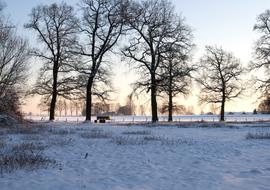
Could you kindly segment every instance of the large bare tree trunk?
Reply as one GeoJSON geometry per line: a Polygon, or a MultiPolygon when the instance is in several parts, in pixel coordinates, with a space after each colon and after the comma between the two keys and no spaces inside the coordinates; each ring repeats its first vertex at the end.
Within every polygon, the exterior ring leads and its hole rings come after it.
{"type": "Polygon", "coordinates": [[[173,112],[173,98],[171,90],[169,93],[169,97],[168,110],[168,122],[172,122],[173,120],[172,116],[173,112]]]}
{"type": "Polygon", "coordinates": [[[220,117],[220,121],[222,122],[225,121],[225,116],[224,118],[225,112],[225,95],[223,95],[221,105],[220,117]]]}
{"type": "Polygon", "coordinates": [[[91,117],[92,101],[92,83],[93,83],[90,79],[87,86],[86,101],[86,121],[91,121],[91,117]]]}
{"type": "Polygon", "coordinates": [[[57,66],[54,66],[53,81],[53,89],[51,102],[50,107],[50,115],[49,120],[52,121],[55,119],[55,112],[57,97],[57,72],[55,67],[57,66]]]}
{"type": "Polygon", "coordinates": [[[152,117],[152,121],[153,123],[158,122],[157,104],[156,95],[157,87],[155,75],[152,74],[151,79],[151,101],[152,117]]]}
{"type": "Polygon", "coordinates": [[[169,114],[168,117],[168,121],[171,122],[173,121],[172,117],[173,111],[173,101],[172,86],[172,68],[173,70],[172,65],[172,64],[170,61],[169,66],[169,95],[168,93],[169,97],[167,98],[169,98],[168,113],[169,114]]]}
{"type": "Polygon", "coordinates": [[[94,81],[94,78],[92,77],[90,77],[88,81],[87,87],[86,98],[86,121],[91,121],[91,117],[92,105],[92,89],[94,81]]]}

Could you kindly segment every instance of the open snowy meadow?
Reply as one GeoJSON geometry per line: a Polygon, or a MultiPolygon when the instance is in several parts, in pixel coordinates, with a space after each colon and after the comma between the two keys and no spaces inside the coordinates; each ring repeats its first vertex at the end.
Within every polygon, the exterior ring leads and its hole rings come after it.
{"type": "Polygon", "coordinates": [[[58,123],[48,123],[30,124],[32,128],[0,129],[0,190],[30,190],[34,189],[45,190],[63,189],[70,190],[80,189],[103,190],[192,190],[200,189],[207,190],[225,189],[232,190],[253,190],[258,189],[265,190],[270,188],[270,124],[266,123],[260,124],[244,124],[196,123],[181,123],[173,125],[162,124],[158,125],[94,124],[85,123],[79,124],[58,123]]]}

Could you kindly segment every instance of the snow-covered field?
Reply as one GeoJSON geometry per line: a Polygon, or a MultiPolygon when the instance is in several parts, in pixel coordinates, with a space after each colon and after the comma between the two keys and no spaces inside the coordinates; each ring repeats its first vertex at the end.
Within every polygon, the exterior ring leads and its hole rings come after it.
{"type": "Polygon", "coordinates": [[[42,169],[22,169],[0,174],[0,190],[53,190],[57,189],[74,190],[78,189],[101,190],[194,190],[198,189],[207,190],[245,190],[270,189],[270,139],[246,139],[247,133],[270,133],[270,127],[266,124],[259,124],[255,127],[239,125],[235,127],[207,128],[192,127],[158,126],[152,127],[116,125],[73,124],[51,123],[49,127],[33,129],[35,132],[14,132],[4,129],[0,129],[0,139],[6,143],[3,152],[16,144],[29,143],[44,145],[44,156],[57,162],[42,169]]]}

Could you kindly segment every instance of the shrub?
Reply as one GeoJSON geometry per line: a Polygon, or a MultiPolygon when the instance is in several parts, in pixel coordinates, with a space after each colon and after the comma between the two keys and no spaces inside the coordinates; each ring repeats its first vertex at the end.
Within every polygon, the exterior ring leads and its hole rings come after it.
{"type": "Polygon", "coordinates": [[[43,156],[42,151],[43,148],[30,144],[18,144],[20,145],[15,145],[12,149],[8,149],[0,153],[0,174],[7,173],[20,169],[27,169],[32,170],[34,169],[45,168],[52,164],[53,164],[57,163],[55,161],[50,159],[47,157],[43,156]]]}

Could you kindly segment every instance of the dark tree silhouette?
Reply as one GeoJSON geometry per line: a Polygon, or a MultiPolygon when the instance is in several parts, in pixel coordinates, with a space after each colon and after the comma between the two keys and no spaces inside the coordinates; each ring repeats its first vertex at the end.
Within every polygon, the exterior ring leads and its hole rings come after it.
{"type": "Polygon", "coordinates": [[[238,97],[242,93],[244,89],[241,83],[240,76],[243,74],[244,70],[241,65],[240,60],[234,57],[233,54],[225,51],[221,48],[206,46],[206,51],[205,55],[201,59],[199,69],[199,76],[197,80],[201,86],[200,101],[204,103],[210,103],[221,104],[220,113],[220,121],[224,121],[225,107],[226,102],[238,97]]]}
{"type": "Polygon", "coordinates": [[[106,1],[102,0],[82,0],[81,6],[83,11],[83,16],[78,27],[83,37],[82,36],[83,41],[73,53],[81,56],[82,62],[73,68],[80,73],[78,79],[80,86],[84,88],[86,92],[86,102],[85,106],[86,112],[86,121],[91,121],[92,99],[93,95],[104,100],[110,91],[111,93],[110,74],[110,70],[108,60],[105,61],[105,56],[109,55],[119,39],[123,31],[124,24],[123,19],[124,11],[126,6],[125,1],[117,0],[110,0],[106,1]]]}
{"type": "Polygon", "coordinates": [[[135,90],[142,89],[142,91],[151,92],[151,100],[152,122],[157,122],[158,120],[157,100],[158,90],[158,74],[161,63],[162,65],[161,58],[164,50],[167,51],[165,47],[167,42],[174,38],[175,33],[174,29],[176,29],[170,25],[174,25],[175,17],[177,16],[174,11],[174,8],[171,2],[166,0],[154,0],[148,1],[145,0],[141,1],[131,2],[126,16],[128,25],[131,29],[131,38],[128,45],[122,51],[125,57],[129,59],[131,62],[135,62],[135,67],[141,74],[141,78],[135,85],[135,90]]]}
{"type": "Polygon", "coordinates": [[[8,91],[12,89],[18,91],[20,86],[26,82],[28,70],[29,51],[29,47],[27,42],[23,39],[17,36],[16,37],[15,29],[10,27],[2,26],[0,24],[0,52],[1,50],[0,57],[0,96],[3,96],[8,91]]]}
{"type": "Polygon", "coordinates": [[[24,27],[31,30],[37,34],[40,43],[43,44],[43,48],[36,49],[33,53],[33,55],[44,60],[44,66],[41,68],[39,77],[32,93],[33,93],[47,97],[44,99],[51,100],[50,107],[50,120],[54,120],[55,116],[56,103],[58,95],[62,96],[66,96],[71,93],[72,89],[71,82],[73,79],[68,74],[69,69],[68,69],[67,65],[71,65],[72,60],[71,54],[69,52],[71,47],[75,44],[76,38],[76,31],[74,26],[77,21],[74,15],[73,8],[64,3],[47,5],[42,5],[32,9],[30,16],[30,21],[24,27]]]}
{"type": "Polygon", "coordinates": [[[19,109],[21,97],[25,89],[25,85],[28,74],[29,64],[29,49],[28,42],[22,38],[17,35],[15,26],[8,20],[2,12],[3,4],[0,3],[0,112],[3,112],[13,114],[20,116],[19,109]]]}
{"type": "Polygon", "coordinates": [[[268,96],[264,98],[261,102],[258,107],[258,112],[264,114],[269,114],[270,112],[270,97],[268,96]]]}
{"type": "Polygon", "coordinates": [[[264,69],[265,74],[265,78],[261,77],[255,79],[258,85],[257,87],[258,89],[256,90],[261,90],[263,94],[262,97],[268,96],[269,95],[270,85],[270,80],[269,76],[270,72],[270,24],[270,10],[266,10],[264,13],[260,14],[257,18],[257,22],[254,27],[254,31],[256,31],[261,34],[260,38],[257,41],[255,45],[254,60],[249,66],[251,70],[255,70],[264,69]]]}
{"type": "Polygon", "coordinates": [[[168,98],[168,121],[171,122],[174,108],[176,112],[177,106],[173,102],[173,98],[180,94],[185,95],[189,94],[189,88],[191,84],[191,72],[195,70],[195,66],[191,65],[189,61],[190,61],[190,56],[193,45],[192,40],[192,33],[190,28],[185,24],[183,19],[176,17],[173,27],[171,24],[171,30],[174,30],[174,36],[171,41],[167,42],[165,47],[163,51],[164,53],[161,58],[162,63],[160,67],[161,67],[161,73],[159,77],[158,76],[160,82],[161,90],[168,98]]]}

